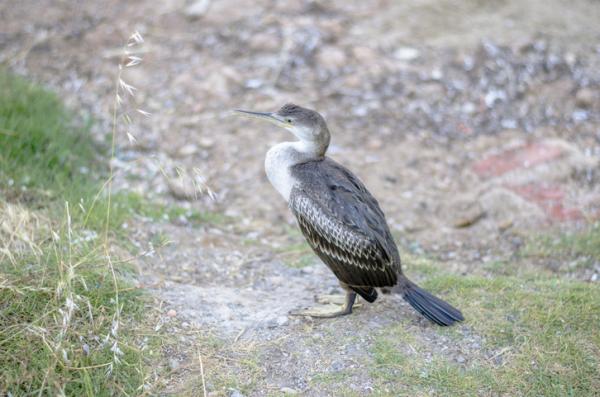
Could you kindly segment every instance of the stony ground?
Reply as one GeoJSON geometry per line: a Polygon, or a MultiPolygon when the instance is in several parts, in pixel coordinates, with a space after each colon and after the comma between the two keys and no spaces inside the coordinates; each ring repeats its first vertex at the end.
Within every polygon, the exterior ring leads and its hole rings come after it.
{"type": "MultiPolygon", "coordinates": [[[[410,2],[215,1],[104,1],[78,3],[27,1],[0,5],[0,62],[59,91],[72,106],[83,107],[97,121],[93,129],[99,141],[110,128],[110,114],[121,43],[136,29],[144,35],[143,64],[125,72],[124,80],[136,87],[137,106],[154,114],[149,118],[136,118],[128,130],[136,141],[128,141],[124,125],[120,128],[115,162],[117,186],[135,190],[152,199],[207,214],[208,222],[191,222],[186,215],[162,223],[141,219],[131,226],[133,243],[144,249],[160,240],[171,242],[153,255],[139,259],[140,281],[161,299],[165,314],[156,328],[166,328],[179,344],[170,354],[170,372],[164,380],[166,393],[196,394],[203,383],[198,358],[203,357],[204,380],[210,393],[235,395],[302,392],[307,395],[331,395],[339,371],[349,374],[345,384],[360,396],[375,389],[368,367],[375,337],[398,323],[415,336],[428,355],[434,350],[459,363],[485,358],[498,359],[499,353],[482,349],[482,340],[467,324],[458,328],[459,338],[449,339],[392,296],[384,296],[378,304],[360,307],[352,317],[323,322],[287,316],[290,310],[315,304],[314,294],[337,292],[335,279],[306,248],[286,207],[265,179],[261,162],[269,146],[288,137],[275,128],[230,116],[233,108],[273,111],[288,101],[315,108],[325,114],[334,135],[330,155],[357,172],[380,201],[407,257],[408,273],[412,259],[425,254],[443,263],[448,272],[485,274],[485,263],[513,259],[530,235],[546,230],[575,230],[600,217],[600,94],[600,24],[600,5],[591,1],[551,2],[418,1],[410,2]],[[208,185],[215,195],[193,194],[193,181],[208,185]]],[[[566,272],[570,277],[596,281],[600,264],[566,272]]],[[[537,265],[555,271],[559,265],[551,261],[537,265]]]]}

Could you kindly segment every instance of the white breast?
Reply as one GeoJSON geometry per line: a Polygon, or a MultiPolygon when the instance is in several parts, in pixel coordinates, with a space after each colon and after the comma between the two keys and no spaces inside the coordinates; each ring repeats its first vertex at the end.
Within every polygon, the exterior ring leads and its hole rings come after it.
{"type": "Polygon", "coordinates": [[[290,142],[284,142],[273,147],[267,152],[265,160],[265,171],[270,182],[285,200],[289,201],[291,191],[296,182],[290,172],[290,168],[299,162],[298,153],[294,143],[290,142]]]}

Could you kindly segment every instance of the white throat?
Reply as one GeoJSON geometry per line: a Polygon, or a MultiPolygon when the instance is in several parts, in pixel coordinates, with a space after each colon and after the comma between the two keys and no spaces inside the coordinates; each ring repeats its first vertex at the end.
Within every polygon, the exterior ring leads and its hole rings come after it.
{"type": "Polygon", "coordinates": [[[286,201],[289,201],[290,194],[292,189],[297,182],[291,173],[291,167],[300,163],[319,158],[317,145],[310,142],[300,141],[296,142],[286,142],[275,145],[267,152],[265,160],[265,170],[269,180],[272,185],[286,201]]]}

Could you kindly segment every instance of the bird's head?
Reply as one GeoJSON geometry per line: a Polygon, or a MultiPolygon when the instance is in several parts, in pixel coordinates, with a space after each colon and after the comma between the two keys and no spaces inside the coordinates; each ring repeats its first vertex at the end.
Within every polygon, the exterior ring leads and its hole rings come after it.
{"type": "Polygon", "coordinates": [[[319,154],[323,155],[327,149],[330,139],[330,134],[324,119],[320,114],[313,110],[308,109],[292,104],[286,104],[277,111],[264,113],[242,110],[235,110],[241,114],[267,121],[284,128],[289,131],[301,141],[307,144],[315,146],[319,154]]]}

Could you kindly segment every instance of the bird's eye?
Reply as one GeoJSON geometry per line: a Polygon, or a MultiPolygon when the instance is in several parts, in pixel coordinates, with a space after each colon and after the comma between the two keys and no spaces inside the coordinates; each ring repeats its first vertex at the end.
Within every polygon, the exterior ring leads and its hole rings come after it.
{"type": "Polygon", "coordinates": [[[292,124],[293,123],[292,119],[288,118],[286,120],[287,123],[292,124]]]}

